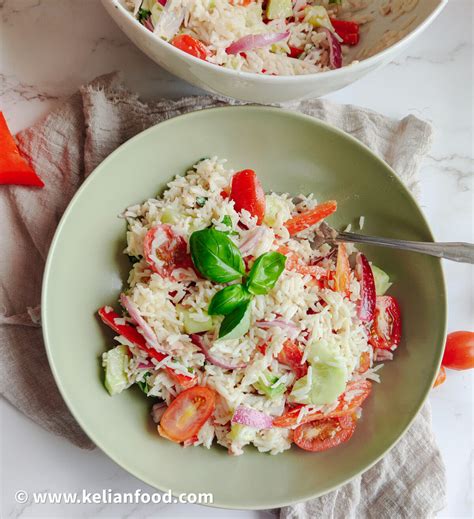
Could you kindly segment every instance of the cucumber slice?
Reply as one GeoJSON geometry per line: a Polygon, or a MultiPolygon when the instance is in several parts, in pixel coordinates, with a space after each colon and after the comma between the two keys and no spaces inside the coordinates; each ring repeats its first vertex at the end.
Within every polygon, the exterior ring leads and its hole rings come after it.
{"type": "Polygon", "coordinates": [[[305,404],[322,405],[334,402],[340,394],[344,392],[347,381],[347,370],[344,359],[339,354],[338,346],[329,342],[329,341],[314,341],[309,347],[308,360],[312,367],[312,384],[305,397],[301,397],[301,389],[307,385],[308,381],[307,376],[303,377],[296,382],[291,393],[292,399],[296,402],[305,404]]]}
{"type": "Polygon", "coordinates": [[[331,365],[344,365],[344,359],[340,356],[339,351],[339,347],[335,344],[327,340],[317,340],[319,341],[314,341],[308,346],[308,350],[307,359],[311,364],[319,363],[323,363],[331,365]]]}
{"type": "Polygon", "coordinates": [[[280,18],[285,18],[293,16],[292,0],[269,0],[266,9],[266,15],[268,19],[272,20],[280,18]]]}
{"type": "Polygon", "coordinates": [[[213,317],[209,316],[204,320],[200,318],[201,316],[195,313],[182,309],[183,321],[185,333],[190,334],[199,333],[209,331],[214,327],[213,317]]]}
{"type": "Polygon", "coordinates": [[[278,377],[274,376],[266,369],[262,374],[257,382],[253,384],[256,389],[263,393],[267,396],[272,399],[277,397],[281,395],[286,391],[286,387],[283,383],[274,387],[270,387],[278,381],[278,377]]]}
{"type": "Polygon", "coordinates": [[[308,384],[308,377],[307,375],[296,381],[290,394],[291,400],[296,403],[305,404],[320,405],[329,404],[335,401],[345,390],[347,380],[346,379],[347,374],[346,369],[342,366],[333,366],[319,362],[312,365],[313,371],[311,387],[305,397],[298,396],[298,391],[308,384]]]}
{"type": "Polygon", "coordinates": [[[290,216],[287,205],[282,201],[278,195],[271,194],[266,196],[266,200],[265,213],[263,221],[264,224],[270,227],[276,226],[279,214],[285,215],[284,219],[288,219],[290,216]]]}
{"type": "Polygon", "coordinates": [[[104,385],[111,396],[115,395],[120,393],[129,386],[129,382],[126,372],[129,360],[127,347],[123,345],[119,345],[103,354],[103,363],[105,370],[105,378],[104,385]]]}
{"type": "Polygon", "coordinates": [[[153,25],[153,27],[157,25],[163,11],[163,7],[159,2],[155,2],[151,8],[150,10],[151,12],[151,17],[153,25]]]}
{"type": "Polygon", "coordinates": [[[381,269],[376,266],[372,264],[371,266],[374,278],[376,291],[377,296],[385,294],[392,284],[388,275],[388,274],[381,269]]]}
{"type": "Polygon", "coordinates": [[[153,6],[156,2],[156,0],[143,0],[142,2],[141,9],[151,11],[151,10],[153,6]]]}
{"type": "Polygon", "coordinates": [[[347,381],[347,372],[344,366],[339,366],[337,367],[322,363],[317,363],[313,365],[313,381],[310,393],[310,400],[312,404],[317,405],[329,404],[335,401],[345,390],[347,381]]]}
{"type": "Polygon", "coordinates": [[[331,23],[327,10],[322,6],[310,6],[305,9],[305,16],[304,20],[309,23],[315,27],[323,27],[328,29],[334,32],[334,29],[331,23]]]}
{"type": "Polygon", "coordinates": [[[254,440],[256,436],[256,429],[242,424],[233,423],[229,432],[227,436],[231,441],[245,444],[250,442],[254,440]]]}
{"type": "Polygon", "coordinates": [[[175,210],[171,208],[165,208],[162,213],[161,218],[161,222],[163,223],[172,224],[176,224],[179,220],[180,216],[178,212],[175,210]]]}

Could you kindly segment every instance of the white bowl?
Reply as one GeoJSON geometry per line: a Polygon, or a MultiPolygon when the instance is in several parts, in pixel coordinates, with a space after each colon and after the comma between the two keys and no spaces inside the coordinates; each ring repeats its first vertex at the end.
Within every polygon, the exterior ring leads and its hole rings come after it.
{"type": "Polygon", "coordinates": [[[446,5],[447,0],[392,0],[393,14],[384,17],[379,11],[380,6],[386,4],[388,0],[372,0],[369,7],[357,14],[373,11],[376,19],[362,27],[361,42],[349,52],[345,59],[350,65],[339,69],[315,74],[292,76],[273,76],[241,72],[214,65],[194,57],[176,48],[154,35],[134,19],[132,15],[123,5],[121,0],[102,0],[103,5],[118,25],[130,39],[136,45],[155,62],[173,74],[207,91],[242,100],[259,103],[277,103],[312,97],[318,97],[338,90],[352,83],[373,70],[389,62],[420,34],[425,30],[446,5]],[[388,45],[383,43],[384,38],[389,39],[388,45]]]}

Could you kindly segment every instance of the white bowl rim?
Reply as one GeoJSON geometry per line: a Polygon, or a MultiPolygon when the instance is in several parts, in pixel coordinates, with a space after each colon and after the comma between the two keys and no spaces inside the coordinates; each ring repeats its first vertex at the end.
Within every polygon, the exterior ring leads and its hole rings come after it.
{"type": "MultiPolygon", "coordinates": [[[[193,56],[173,46],[155,35],[140,23],[136,23],[140,32],[150,41],[158,42],[158,45],[165,46],[169,50],[176,55],[180,55],[189,60],[205,68],[210,66],[214,71],[217,67],[224,75],[228,75],[231,78],[236,76],[243,79],[256,81],[262,83],[273,83],[296,82],[301,81],[301,78],[311,78],[320,77],[322,73],[328,78],[343,76],[348,69],[358,71],[382,61],[390,55],[393,50],[399,50],[407,43],[416,37],[425,30],[440,13],[448,3],[448,0],[440,0],[439,4],[421,24],[402,38],[392,45],[365,59],[352,64],[347,65],[337,69],[308,74],[275,76],[235,70],[214,64],[193,56]]],[[[122,12],[125,16],[129,17],[131,22],[136,22],[132,15],[122,4],[120,0],[101,0],[104,2],[113,5],[122,12]]]]}

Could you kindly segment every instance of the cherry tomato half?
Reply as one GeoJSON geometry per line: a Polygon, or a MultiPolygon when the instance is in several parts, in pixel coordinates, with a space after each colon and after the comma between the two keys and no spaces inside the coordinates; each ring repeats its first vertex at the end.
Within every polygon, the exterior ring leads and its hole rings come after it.
{"type": "Polygon", "coordinates": [[[180,393],[171,403],[162,416],[158,429],[160,435],[176,443],[180,443],[189,439],[195,436],[213,412],[215,407],[215,394],[211,389],[200,386],[195,386],[180,393]]]}
{"type": "Polygon", "coordinates": [[[370,353],[366,351],[361,354],[358,368],[357,373],[362,374],[366,372],[370,367],[370,353]]]}
{"type": "MultiPolygon", "coordinates": [[[[331,418],[336,418],[352,414],[365,400],[370,395],[372,383],[368,380],[359,380],[361,381],[351,382],[347,384],[346,392],[354,391],[358,392],[350,402],[346,402],[344,398],[345,394],[340,396],[338,406],[332,411],[326,415],[319,411],[306,414],[299,423],[303,424],[309,422],[331,418]]],[[[302,406],[299,405],[281,416],[274,419],[272,424],[276,427],[292,427],[298,423],[298,417],[302,406]]]]}
{"type": "MultiPolygon", "coordinates": [[[[160,362],[166,357],[166,355],[148,346],[145,339],[135,326],[128,324],[117,324],[115,320],[123,318],[118,314],[106,306],[99,309],[98,314],[103,322],[117,333],[121,335],[134,345],[147,353],[149,357],[153,358],[160,362]]],[[[187,376],[183,374],[175,372],[171,367],[165,366],[164,368],[172,380],[184,388],[188,388],[194,386],[197,382],[197,378],[193,375],[187,376]]]]}
{"type": "Polygon", "coordinates": [[[448,334],[442,362],[442,365],[448,368],[458,370],[462,370],[474,368],[474,332],[466,331],[458,331],[448,334]]]}
{"type": "Polygon", "coordinates": [[[183,34],[181,35],[175,36],[171,42],[172,45],[181,50],[193,56],[203,60],[206,60],[208,53],[206,46],[200,41],[187,34],[183,34]]]}
{"type": "Polygon", "coordinates": [[[395,349],[399,345],[401,338],[401,315],[400,308],[396,299],[391,296],[385,295],[383,296],[377,296],[376,300],[375,317],[369,336],[369,343],[375,348],[391,350],[395,349]]]}
{"type": "Polygon", "coordinates": [[[323,451],[337,446],[349,440],[353,434],[356,426],[356,420],[353,415],[343,416],[344,417],[326,419],[304,424],[295,429],[294,434],[294,441],[298,447],[308,451],[317,452],[323,451]]]}
{"type": "Polygon", "coordinates": [[[265,194],[256,174],[253,170],[247,169],[234,174],[232,179],[230,199],[234,201],[234,208],[239,212],[245,209],[253,216],[257,217],[257,223],[261,224],[265,214],[265,194]]]}
{"type": "Polygon", "coordinates": [[[147,262],[153,271],[164,277],[169,277],[175,268],[192,268],[193,266],[191,258],[187,251],[187,245],[184,237],[176,234],[168,224],[159,224],[148,231],[144,240],[144,255],[147,262]]]}
{"type": "Polygon", "coordinates": [[[303,357],[303,353],[299,348],[297,343],[289,339],[285,341],[282,349],[279,353],[277,357],[278,361],[283,364],[288,366],[295,372],[297,380],[298,379],[306,375],[308,368],[307,363],[300,363],[303,357]]]}

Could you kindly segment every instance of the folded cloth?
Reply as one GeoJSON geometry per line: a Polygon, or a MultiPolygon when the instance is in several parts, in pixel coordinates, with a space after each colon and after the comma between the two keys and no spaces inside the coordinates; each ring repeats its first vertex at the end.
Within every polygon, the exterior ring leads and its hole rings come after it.
{"type": "MultiPolygon", "coordinates": [[[[145,103],[124,88],[118,75],[114,73],[99,78],[86,85],[42,121],[17,135],[20,150],[30,161],[45,183],[42,190],[13,186],[2,186],[0,193],[0,220],[4,228],[2,235],[2,260],[0,269],[0,392],[10,403],[44,428],[69,440],[79,447],[90,449],[94,446],[78,425],[63,402],[53,379],[47,360],[42,339],[39,309],[42,276],[49,246],[60,218],[71,198],[86,176],[118,146],[139,132],[166,119],[191,111],[229,104],[228,100],[216,96],[188,97],[177,100],[166,99],[145,103]]],[[[429,517],[443,507],[445,498],[445,470],[432,433],[429,404],[426,404],[400,442],[373,468],[339,489],[317,499],[281,509],[281,518],[332,518],[369,517],[380,518],[429,517]]],[[[401,120],[394,120],[369,110],[349,105],[339,105],[323,100],[306,100],[285,107],[324,120],[342,129],[364,143],[391,166],[412,192],[417,193],[417,175],[420,162],[430,149],[432,130],[428,124],[411,115],[401,120]]]]}

